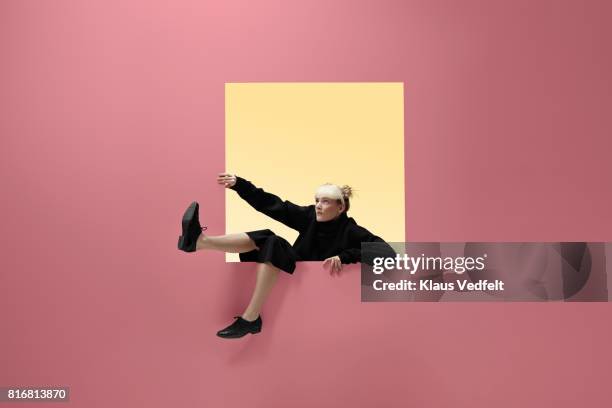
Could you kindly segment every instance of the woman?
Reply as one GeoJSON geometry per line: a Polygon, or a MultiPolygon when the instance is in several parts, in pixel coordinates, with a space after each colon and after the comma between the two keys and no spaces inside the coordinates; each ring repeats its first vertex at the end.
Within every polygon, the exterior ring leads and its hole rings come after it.
{"type": "Polygon", "coordinates": [[[199,206],[196,201],[187,208],[182,220],[182,234],[179,238],[178,248],[186,252],[192,252],[205,249],[219,250],[224,252],[239,253],[240,261],[253,261],[259,263],[255,288],[249,305],[241,316],[235,316],[235,321],[229,326],[219,331],[217,335],[224,338],[238,338],[250,333],[260,333],[262,326],[260,311],[281,270],[290,274],[294,272],[297,261],[324,261],[322,266],[330,268],[330,273],[339,272],[344,264],[361,262],[361,242],[385,242],[364,228],[357,225],[353,218],[349,218],[346,213],[350,207],[351,189],[348,185],[341,187],[328,183],[319,187],[315,193],[315,205],[301,206],[282,199],[255,186],[250,182],[240,177],[226,173],[218,174],[217,182],[237,192],[239,196],[257,210],[299,232],[299,236],[293,245],[267,229],[219,236],[209,236],[202,233],[206,228],[199,225],[199,206]]]}

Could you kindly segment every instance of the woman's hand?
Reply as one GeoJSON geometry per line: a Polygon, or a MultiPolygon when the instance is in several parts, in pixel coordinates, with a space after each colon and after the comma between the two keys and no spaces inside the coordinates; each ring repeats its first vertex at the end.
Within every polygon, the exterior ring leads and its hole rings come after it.
{"type": "Polygon", "coordinates": [[[333,275],[334,272],[337,272],[339,274],[342,269],[342,264],[339,256],[333,256],[335,257],[331,257],[324,260],[323,265],[324,269],[328,265],[330,265],[330,275],[333,275]]]}
{"type": "Polygon", "coordinates": [[[223,185],[227,188],[233,187],[236,183],[236,176],[228,173],[220,173],[217,178],[217,183],[223,185]]]}

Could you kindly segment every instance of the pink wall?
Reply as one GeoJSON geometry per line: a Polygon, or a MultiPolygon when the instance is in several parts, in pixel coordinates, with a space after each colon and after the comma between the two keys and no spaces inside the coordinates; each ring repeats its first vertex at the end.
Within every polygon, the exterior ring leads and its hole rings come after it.
{"type": "Polygon", "coordinates": [[[453,1],[217,1],[4,1],[0,3],[0,172],[2,178],[0,282],[0,385],[67,385],[72,387],[72,405],[82,407],[227,407],[244,406],[267,407],[408,406],[603,406],[608,404],[612,336],[610,304],[459,304],[359,303],[358,268],[350,268],[342,278],[329,278],[317,263],[301,264],[294,277],[283,275],[264,311],[264,332],[237,342],[224,341],[214,336],[248,300],[254,277],[252,264],[226,265],[220,253],[185,254],[175,250],[181,212],[191,200],[199,200],[211,232],[223,231],[224,197],[213,176],[224,169],[224,82],[246,81],[404,81],[406,93],[407,235],[410,240],[456,241],[491,240],[565,240],[610,241],[612,194],[609,183],[612,118],[610,1],[453,1]]]}

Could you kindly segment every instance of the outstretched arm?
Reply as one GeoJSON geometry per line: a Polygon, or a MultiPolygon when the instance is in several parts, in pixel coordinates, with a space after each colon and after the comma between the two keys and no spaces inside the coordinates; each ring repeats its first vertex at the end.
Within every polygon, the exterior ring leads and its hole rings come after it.
{"type": "Polygon", "coordinates": [[[277,196],[257,187],[249,181],[240,177],[223,173],[219,175],[218,182],[236,191],[241,198],[258,211],[294,229],[300,231],[306,228],[314,211],[313,206],[299,206],[287,200],[283,200],[277,196]]]}

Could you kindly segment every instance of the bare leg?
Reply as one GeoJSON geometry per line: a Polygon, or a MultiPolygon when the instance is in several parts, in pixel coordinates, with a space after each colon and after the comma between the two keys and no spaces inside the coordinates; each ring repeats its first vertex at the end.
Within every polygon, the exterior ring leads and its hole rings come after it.
{"type": "Polygon", "coordinates": [[[256,320],[260,313],[262,307],[277,279],[280,270],[269,263],[262,263],[258,265],[256,284],[251,300],[248,306],[242,316],[243,319],[250,321],[256,320]]]}
{"type": "Polygon", "coordinates": [[[238,253],[248,252],[258,248],[246,233],[237,233],[218,236],[206,236],[202,233],[196,242],[196,250],[209,249],[223,251],[223,252],[238,253]]]}

